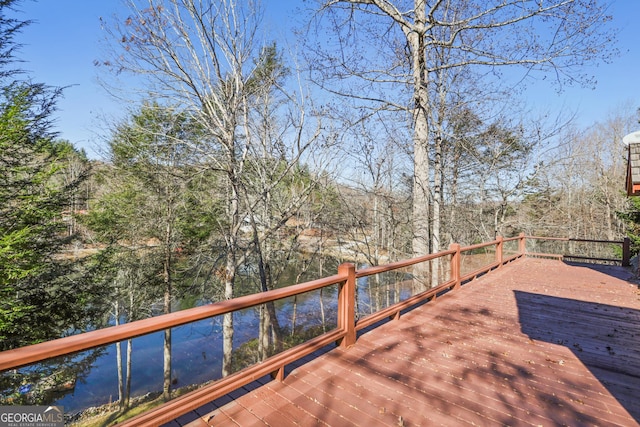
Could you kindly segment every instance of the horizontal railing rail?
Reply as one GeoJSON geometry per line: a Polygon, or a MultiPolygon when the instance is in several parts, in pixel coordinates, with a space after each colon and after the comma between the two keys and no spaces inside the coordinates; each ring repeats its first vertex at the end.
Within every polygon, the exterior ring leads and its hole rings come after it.
{"type": "MultiPolygon", "coordinates": [[[[437,294],[449,289],[456,284],[455,280],[450,280],[442,284],[439,284],[432,288],[412,296],[405,300],[389,306],[377,312],[356,321],[355,328],[357,331],[361,330],[387,318],[398,318],[401,311],[416,305],[426,300],[431,299],[437,294]]],[[[379,266],[374,266],[363,269],[356,272],[356,278],[361,278],[409,267],[428,261],[436,260],[451,255],[455,255],[457,251],[456,248],[407,260],[400,261],[379,266]]]]}
{"type": "MultiPolygon", "coordinates": [[[[528,236],[522,234],[516,237],[505,238],[499,237],[493,241],[462,247],[458,244],[453,244],[445,251],[379,266],[372,266],[356,271],[354,264],[346,263],[338,266],[338,274],[316,280],[185,310],[11,350],[0,352],[0,371],[15,369],[57,357],[79,352],[179,326],[272,302],[331,286],[338,285],[338,301],[337,324],[335,328],[296,346],[283,351],[262,361],[177,398],[125,422],[125,425],[156,425],[168,422],[178,417],[267,375],[280,380],[284,379],[285,367],[334,342],[346,348],[356,342],[356,332],[384,320],[399,318],[402,311],[432,300],[442,294],[456,289],[465,283],[528,254],[526,241],[540,239],[567,241],[571,239],[528,236]],[[428,279],[429,288],[359,319],[355,312],[357,279],[403,269],[412,269],[407,275],[407,280],[428,279]],[[437,273],[442,271],[447,274],[441,280],[437,273]]],[[[533,252],[533,256],[558,255],[533,252]]],[[[620,243],[624,242],[592,241],[599,243],[620,243]]]]}
{"type": "Polygon", "coordinates": [[[317,280],[219,302],[133,322],[75,335],[33,345],[0,352],[0,371],[18,368],[57,357],[79,352],[179,326],[308,292],[332,285],[340,285],[339,302],[338,327],[304,343],[269,358],[260,364],[254,365],[178,398],[172,400],[159,407],[130,420],[124,424],[153,426],[170,421],[213,400],[269,374],[276,378],[283,378],[285,366],[334,342],[343,341],[348,334],[351,339],[346,345],[351,345],[356,333],[348,331],[346,315],[349,311],[347,293],[352,293],[351,288],[356,282],[352,279],[356,268],[351,264],[344,264],[339,267],[338,274],[317,280]]]}
{"type": "Polygon", "coordinates": [[[28,346],[0,352],[0,371],[17,368],[53,358],[83,351],[175,327],[255,306],[311,291],[324,287],[340,283],[346,281],[346,276],[338,274],[313,281],[241,297],[132,322],[88,332],[28,346]]]}
{"type": "Polygon", "coordinates": [[[566,260],[570,260],[594,262],[602,262],[619,264],[623,266],[630,266],[630,239],[614,240],[594,239],[533,236],[526,236],[526,241],[531,243],[536,242],[548,242],[552,244],[558,242],[562,243],[562,248],[550,251],[538,250],[535,248],[527,248],[527,256],[550,257],[566,260]],[[581,243],[585,243],[592,253],[579,253],[579,248],[572,248],[571,245],[581,243]],[[613,253],[612,247],[618,248],[619,256],[613,253]],[[596,249],[598,244],[600,246],[599,250],[596,249]]]}

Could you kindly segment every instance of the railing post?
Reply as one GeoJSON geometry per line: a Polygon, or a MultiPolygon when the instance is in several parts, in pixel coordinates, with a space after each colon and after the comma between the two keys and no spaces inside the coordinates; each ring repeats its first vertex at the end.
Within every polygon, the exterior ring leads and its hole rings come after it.
{"type": "Polygon", "coordinates": [[[354,344],[356,340],[355,321],[355,292],[356,288],[355,265],[351,263],[343,263],[338,268],[338,274],[345,277],[345,281],[340,286],[338,298],[338,328],[344,331],[345,335],[340,342],[340,346],[345,348],[354,344]]]}
{"type": "Polygon", "coordinates": [[[453,250],[456,252],[452,254],[451,263],[451,280],[455,280],[454,289],[458,289],[461,285],[461,259],[460,244],[456,243],[451,243],[448,250],[453,250]]]}
{"type": "Polygon", "coordinates": [[[629,266],[630,264],[630,239],[626,236],[623,241],[622,266],[629,266]]]}
{"type": "Polygon", "coordinates": [[[498,264],[498,268],[502,266],[503,254],[503,246],[504,240],[503,236],[497,236],[496,241],[497,239],[495,258],[496,263],[498,264]]]}
{"type": "Polygon", "coordinates": [[[526,252],[526,246],[525,233],[520,233],[519,236],[519,254],[522,256],[524,256],[526,252]]]}

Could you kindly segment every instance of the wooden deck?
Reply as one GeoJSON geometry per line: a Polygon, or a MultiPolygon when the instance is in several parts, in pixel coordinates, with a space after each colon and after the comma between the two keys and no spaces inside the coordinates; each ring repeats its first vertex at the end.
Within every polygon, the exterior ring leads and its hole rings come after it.
{"type": "Polygon", "coordinates": [[[270,425],[274,426],[313,425],[342,426],[455,426],[459,425],[560,426],[635,426],[640,424],[640,295],[638,285],[629,281],[631,273],[620,267],[594,267],[569,265],[559,261],[528,258],[512,263],[402,316],[359,336],[356,344],[347,349],[336,348],[294,369],[283,382],[273,381],[248,391],[217,409],[203,408],[198,419],[193,415],[176,420],[174,424],[229,426],[270,425]]]}

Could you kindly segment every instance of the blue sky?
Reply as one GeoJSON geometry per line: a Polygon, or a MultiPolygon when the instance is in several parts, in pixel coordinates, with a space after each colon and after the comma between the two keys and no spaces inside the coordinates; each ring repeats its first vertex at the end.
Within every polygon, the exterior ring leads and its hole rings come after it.
{"type": "MultiPolygon", "coordinates": [[[[90,157],[98,157],[97,150],[105,135],[104,118],[118,117],[124,109],[112,100],[97,82],[98,71],[93,62],[101,58],[100,41],[104,36],[100,28],[100,16],[110,18],[114,13],[124,15],[120,0],[23,0],[19,7],[22,12],[18,17],[35,21],[16,39],[24,45],[17,56],[25,61],[22,68],[28,71],[33,80],[55,86],[68,86],[58,107],[56,126],[61,136],[87,151],[90,157]]],[[[560,95],[543,85],[527,90],[530,105],[536,108],[547,108],[553,112],[564,110],[576,112],[580,126],[587,126],[598,120],[604,120],[609,113],[626,103],[630,103],[633,109],[640,107],[640,26],[637,21],[640,16],[640,0],[616,0],[611,9],[614,19],[611,24],[619,30],[618,36],[621,55],[611,64],[600,64],[587,70],[594,75],[598,82],[596,89],[570,88],[560,95]]],[[[292,12],[300,2],[288,0],[271,0],[262,2],[266,7],[267,18],[277,30],[287,30],[282,24],[292,19],[292,12]]]]}
{"type": "MultiPolygon", "coordinates": [[[[114,101],[98,83],[98,76],[106,71],[94,65],[95,60],[105,59],[102,54],[104,33],[100,26],[100,17],[110,19],[114,16],[128,16],[121,0],[23,0],[18,4],[16,18],[33,21],[15,40],[23,45],[16,56],[25,62],[20,65],[34,81],[57,87],[66,87],[63,98],[59,101],[56,116],[56,129],[61,137],[70,141],[77,147],[85,149],[90,158],[99,158],[100,147],[104,145],[104,138],[107,134],[105,121],[120,118],[126,107],[114,101]]],[[[282,23],[289,19],[297,2],[277,0],[263,0],[266,10],[265,22],[276,31],[282,31],[282,23]]]]}
{"type": "Polygon", "coordinates": [[[18,7],[21,12],[17,17],[35,21],[17,37],[17,41],[23,45],[16,56],[25,61],[21,66],[29,75],[33,81],[45,83],[52,86],[66,87],[63,98],[58,103],[56,126],[61,138],[70,140],[76,147],[85,149],[91,157],[95,157],[94,147],[100,143],[100,117],[105,114],[117,114],[118,108],[97,82],[97,69],[94,65],[94,61],[100,58],[100,41],[103,36],[100,26],[99,16],[111,16],[119,2],[111,0],[23,0],[18,7]]]}

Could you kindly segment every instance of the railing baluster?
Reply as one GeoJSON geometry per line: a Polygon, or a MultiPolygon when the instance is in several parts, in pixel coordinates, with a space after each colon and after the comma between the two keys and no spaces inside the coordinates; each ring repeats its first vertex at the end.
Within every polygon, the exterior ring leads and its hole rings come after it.
{"type": "Polygon", "coordinates": [[[450,250],[455,251],[452,255],[451,264],[451,280],[455,280],[454,290],[461,286],[461,257],[460,244],[456,243],[452,243],[449,247],[450,250]]]}
{"type": "Polygon", "coordinates": [[[345,348],[354,344],[356,340],[355,321],[355,296],[356,286],[355,265],[351,263],[343,263],[338,268],[338,275],[346,277],[346,279],[340,286],[338,298],[338,328],[344,331],[345,335],[340,341],[340,345],[345,348]]]}
{"type": "Polygon", "coordinates": [[[630,239],[626,236],[623,241],[623,250],[622,265],[625,266],[630,266],[630,239]]]}

